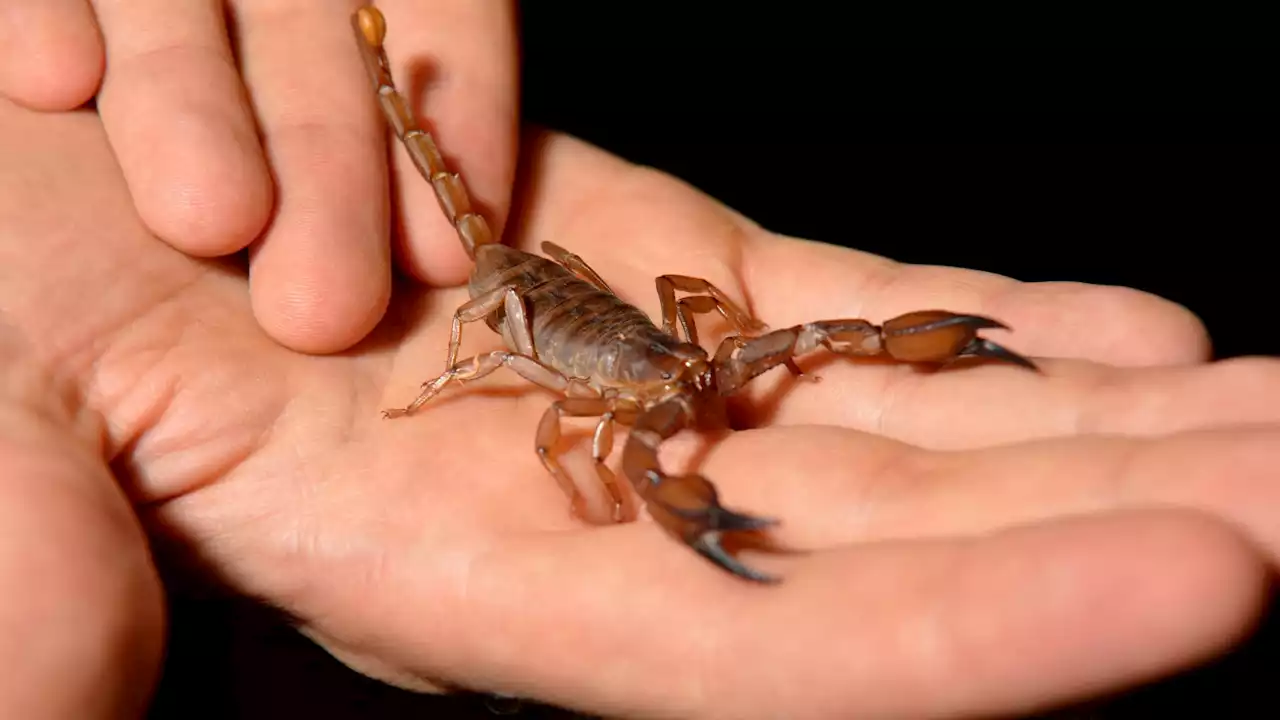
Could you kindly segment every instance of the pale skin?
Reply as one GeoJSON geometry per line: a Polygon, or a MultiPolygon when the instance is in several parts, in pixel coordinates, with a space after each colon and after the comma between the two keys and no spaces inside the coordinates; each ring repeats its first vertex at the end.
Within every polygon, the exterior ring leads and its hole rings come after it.
{"type": "MultiPolygon", "coordinates": [[[[303,352],[328,353],[351,347],[380,322],[390,300],[393,265],[429,284],[455,285],[468,273],[467,259],[440,215],[428,186],[400,182],[391,197],[382,119],[370,109],[368,81],[353,47],[348,17],[361,2],[337,0],[0,0],[0,93],[20,104],[45,111],[72,109],[93,98],[145,226],[180,251],[199,257],[219,257],[251,249],[250,296],[255,317],[274,340],[303,352]],[[389,201],[399,208],[395,244],[387,214],[389,201]]],[[[377,3],[404,40],[391,56],[420,101],[414,110],[432,121],[432,129],[467,174],[472,195],[499,232],[506,216],[514,172],[518,115],[514,5],[504,0],[387,0],[377,3]]],[[[391,177],[401,181],[415,173],[405,157],[395,156],[391,177]]]]}
{"type": "MultiPolygon", "coordinates": [[[[1274,449],[1280,439],[1280,363],[1259,358],[1207,365],[1204,330],[1183,308],[1135,291],[1067,284],[1033,285],[964,270],[905,266],[867,255],[772,235],[679,182],[564,137],[536,133],[526,139],[518,218],[507,240],[532,251],[548,239],[580,255],[621,295],[656,315],[655,277],[667,273],[706,278],[774,327],[819,317],[887,318],[913,308],[938,307],[999,317],[1016,330],[990,336],[1042,364],[1042,376],[1007,366],[962,367],[939,373],[846,360],[802,362],[822,383],[795,382],[782,367],[759,379],[733,414],[739,424],[763,424],[715,442],[699,470],[718,484],[727,504],[780,518],[778,541],[810,552],[748,557],[784,582],[763,588],[717,570],[646,521],[595,528],[571,517],[565,496],[533,452],[534,431],[554,396],[505,372],[441,394],[411,418],[381,419],[441,370],[454,310],[466,300],[465,290],[398,286],[389,322],[349,353],[321,358],[285,349],[259,326],[243,270],[190,257],[153,236],[134,210],[102,124],[92,112],[40,116],[0,102],[0,199],[0,345],[5,370],[0,418],[0,504],[9,533],[0,560],[5,588],[0,633],[25,640],[0,644],[0,716],[83,715],[141,706],[160,658],[160,590],[132,511],[155,543],[197,554],[221,584],[289,611],[304,631],[358,671],[414,689],[460,686],[510,693],[612,716],[858,718],[996,714],[1027,710],[1144,680],[1223,650],[1250,628],[1280,555],[1280,496],[1274,449]],[[49,621],[50,601],[75,610],[49,621]]],[[[464,354],[499,349],[496,337],[481,328],[464,339],[464,354]]],[[[595,479],[587,447],[575,448],[571,472],[588,485],[595,479]]],[[[700,317],[702,342],[714,346],[720,326],[713,315],[700,317]]],[[[672,463],[696,449],[693,441],[672,447],[672,463]]]]}

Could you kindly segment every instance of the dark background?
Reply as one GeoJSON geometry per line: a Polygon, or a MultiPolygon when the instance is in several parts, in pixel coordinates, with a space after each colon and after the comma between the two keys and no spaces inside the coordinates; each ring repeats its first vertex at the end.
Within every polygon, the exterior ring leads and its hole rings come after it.
{"type": "MultiPolygon", "coordinates": [[[[1219,357],[1280,353],[1274,313],[1277,175],[1273,80],[1262,73],[1276,58],[1242,49],[1260,25],[1247,18],[1170,17],[1142,18],[919,16],[892,18],[796,2],[692,18],[680,7],[608,5],[608,10],[543,3],[523,5],[523,102],[526,121],[569,132],[631,160],[667,170],[777,232],[847,245],[904,261],[971,267],[1030,280],[1069,280],[1133,286],[1180,302],[1206,321],[1219,357]]],[[[193,596],[173,597],[174,627],[169,660],[153,717],[493,717],[493,710],[521,712],[521,717],[568,717],[565,713],[536,705],[487,707],[482,697],[428,698],[391,689],[349,672],[266,611],[227,599],[193,596]]],[[[1219,662],[1096,704],[1063,710],[1062,716],[1098,718],[1166,717],[1193,709],[1223,718],[1280,717],[1280,703],[1266,693],[1280,658],[1280,633],[1269,619],[1250,642],[1219,662]]]]}

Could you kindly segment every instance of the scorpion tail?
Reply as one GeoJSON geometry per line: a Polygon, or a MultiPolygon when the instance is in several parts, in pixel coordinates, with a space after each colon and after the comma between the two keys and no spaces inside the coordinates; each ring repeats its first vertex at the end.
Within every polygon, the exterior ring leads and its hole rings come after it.
{"type": "Polygon", "coordinates": [[[386,22],[380,11],[370,5],[359,9],[352,15],[352,22],[361,55],[375,90],[384,116],[407,152],[421,176],[431,184],[443,212],[453,226],[468,256],[474,261],[479,246],[497,241],[484,217],[474,210],[466,187],[458,174],[450,172],[431,134],[419,126],[404,97],[397,88],[390,70],[390,63],[383,47],[386,31],[386,22]]]}

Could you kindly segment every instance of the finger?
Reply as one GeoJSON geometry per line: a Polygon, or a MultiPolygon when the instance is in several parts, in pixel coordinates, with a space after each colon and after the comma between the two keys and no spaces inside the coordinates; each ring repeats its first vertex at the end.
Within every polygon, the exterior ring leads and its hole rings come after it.
{"type": "Polygon", "coordinates": [[[570,138],[543,134],[528,140],[528,226],[521,236],[527,248],[552,239],[583,255],[627,300],[652,313],[658,308],[651,277],[671,271],[702,276],[749,304],[756,315],[775,328],[819,319],[861,317],[878,323],[911,310],[937,308],[996,317],[1014,329],[1012,333],[992,332],[992,337],[1012,350],[1037,357],[1067,357],[1128,366],[1197,363],[1208,358],[1208,344],[1202,324],[1183,307],[1130,289],[1065,283],[1021,283],[993,274],[950,268],[902,265],[880,257],[828,245],[780,237],[762,231],[739,216],[670,177],[643,170],[570,138]]]}
{"type": "Polygon", "coordinates": [[[211,0],[176,3],[165,0],[93,0],[107,45],[108,72],[99,99],[99,110],[140,215],[151,230],[182,251],[199,256],[218,256],[241,250],[264,228],[273,203],[271,182],[225,32],[222,4],[211,0]]]}
{"type": "Polygon", "coordinates": [[[714,446],[701,470],[721,488],[725,505],[783,520],[775,535],[783,546],[807,549],[848,542],[986,533],[1006,527],[1067,516],[1158,507],[1179,507],[1211,514],[1234,524],[1280,563],[1280,534],[1274,522],[1274,508],[1280,507],[1280,486],[1273,460],[1280,432],[1276,427],[1199,431],[1146,439],[1098,436],[1053,439],[964,452],[931,452],[863,433],[824,427],[793,427],[736,433],[714,446]]]}
{"type": "Polygon", "coordinates": [[[1124,368],[1079,361],[1041,360],[1042,375],[999,366],[969,367],[933,372],[899,366],[869,365],[838,358],[814,358],[803,365],[822,380],[817,383],[796,382],[784,371],[757,379],[735,406],[735,419],[746,426],[831,424],[866,431],[932,449],[961,449],[1058,436],[1104,434],[1148,436],[1245,424],[1280,424],[1280,407],[1270,399],[1280,395],[1280,360],[1248,357],[1209,364],[1140,368],[1124,368]]]}
{"type": "MultiPolygon", "coordinates": [[[[506,1],[477,3],[470,0],[397,0],[379,4],[388,22],[386,48],[396,80],[422,126],[432,132],[452,171],[461,173],[474,205],[484,214],[495,234],[500,236],[508,212],[515,171],[518,121],[516,47],[516,26],[513,4],[506,1]]],[[[403,269],[429,284],[441,286],[463,283],[472,268],[452,227],[441,212],[430,185],[420,177],[402,146],[394,148],[395,205],[399,208],[395,248],[403,269]]]]}
{"type": "Polygon", "coordinates": [[[390,259],[387,240],[386,173],[381,128],[350,26],[351,3],[249,2],[236,4],[239,47],[245,81],[252,94],[268,154],[280,191],[279,208],[271,227],[252,253],[250,281],[254,312],[265,329],[278,340],[300,351],[324,353],[342,349],[358,341],[381,319],[390,295],[390,259]]]}
{"type": "Polygon", "coordinates": [[[34,109],[46,111],[68,110],[88,102],[98,88],[104,68],[103,45],[91,10],[85,0],[3,0],[0,4],[0,92],[16,101],[34,109]]]}
{"type": "Polygon", "coordinates": [[[620,526],[590,533],[538,535],[496,548],[467,562],[459,593],[440,594],[442,583],[457,576],[423,573],[429,551],[400,558],[375,593],[367,586],[339,588],[333,602],[361,608],[339,634],[362,638],[385,658],[431,676],[446,667],[464,685],[539,699],[611,716],[752,717],[900,717],[1011,714],[1144,680],[1219,651],[1242,635],[1261,608],[1267,574],[1248,546],[1222,526],[1195,515],[1168,512],[1059,521],[973,540],[870,544],[843,548],[786,562],[784,583],[766,589],[731,578],[642,525],[620,526]],[[449,623],[423,623],[421,610],[429,597],[433,615],[450,618],[449,623]]]}
{"type": "Polygon", "coordinates": [[[91,424],[57,403],[64,397],[41,372],[30,372],[12,357],[7,346],[0,349],[6,373],[0,384],[0,561],[0,586],[6,588],[0,619],[0,717],[128,717],[143,714],[159,668],[163,639],[163,605],[158,579],[149,561],[144,539],[113,479],[90,449],[98,439],[91,424]]]}
{"type": "Polygon", "coordinates": [[[1275,508],[1280,506],[1280,485],[1274,459],[1280,432],[1274,426],[1184,433],[1147,440],[1108,437],[1050,440],[961,454],[938,454],[905,478],[867,513],[878,527],[904,526],[948,533],[1072,514],[1145,507],[1185,507],[1215,515],[1235,525],[1275,561],[1280,563],[1280,532],[1275,523],[1275,508]],[[962,498],[958,489],[971,493],[962,498]]]}

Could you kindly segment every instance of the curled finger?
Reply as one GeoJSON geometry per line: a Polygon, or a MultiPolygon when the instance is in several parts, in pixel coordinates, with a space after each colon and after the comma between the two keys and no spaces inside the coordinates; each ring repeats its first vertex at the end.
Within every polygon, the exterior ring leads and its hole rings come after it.
{"type": "Polygon", "coordinates": [[[279,192],[279,203],[272,224],[251,252],[250,288],[257,321],[277,340],[299,351],[323,353],[344,349],[364,337],[381,318],[390,296],[391,274],[388,234],[387,183],[381,124],[353,35],[350,19],[353,3],[292,2],[235,2],[239,55],[279,192]]]}
{"type": "Polygon", "coordinates": [[[241,250],[259,235],[266,223],[273,204],[272,183],[226,32],[222,3],[209,0],[176,3],[165,0],[93,0],[106,41],[108,70],[99,99],[99,111],[140,215],[150,229],[178,249],[197,256],[220,256],[241,250]]]}
{"type": "Polygon", "coordinates": [[[0,92],[30,108],[46,111],[68,110],[87,102],[99,88],[104,68],[103,45],[93,13],[87,0],[0,0],[0,92]]]}

